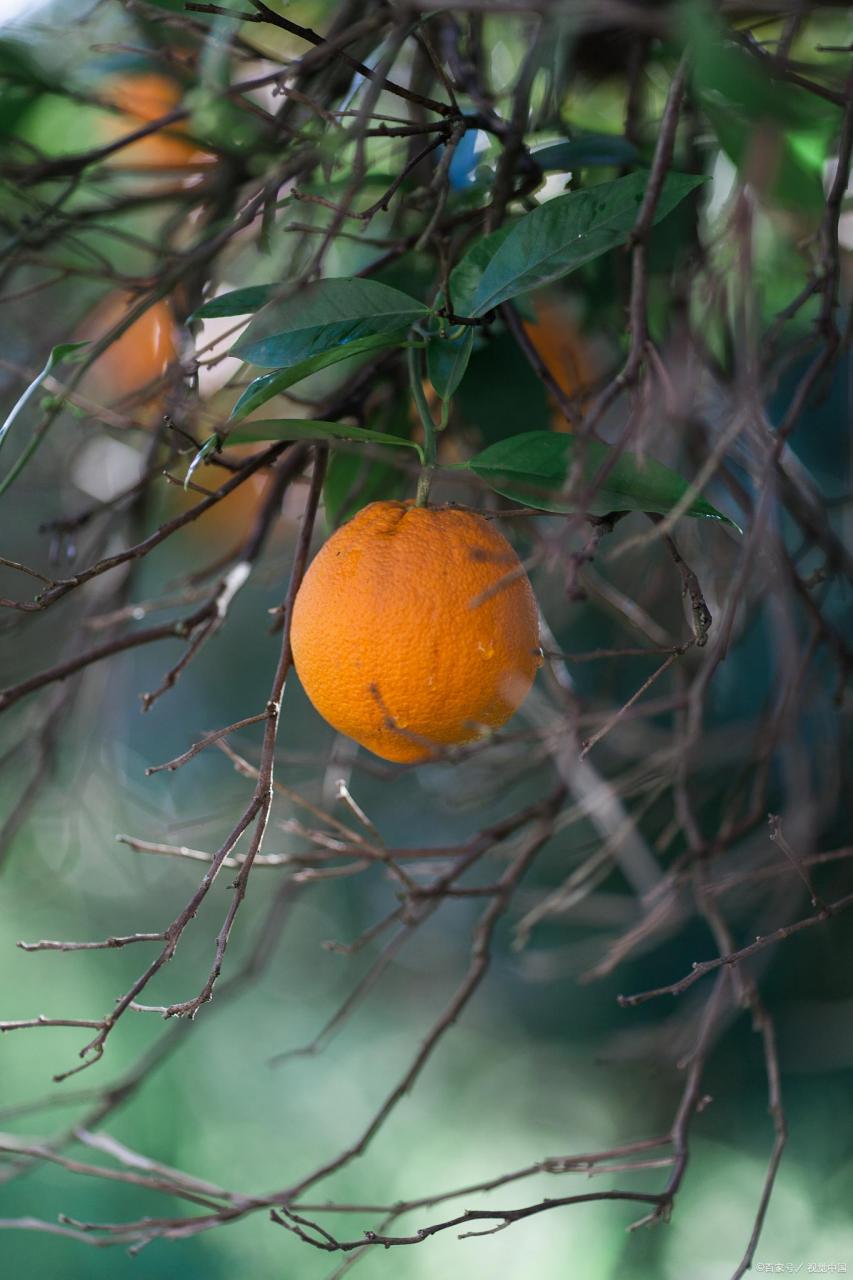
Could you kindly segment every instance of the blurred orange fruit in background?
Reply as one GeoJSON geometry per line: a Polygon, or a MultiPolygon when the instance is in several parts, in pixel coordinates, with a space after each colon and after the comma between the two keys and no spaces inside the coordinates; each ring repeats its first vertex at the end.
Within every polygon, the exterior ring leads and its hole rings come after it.
{"type": "MultiPolygon", "coordinates": [[[[590,389],[598,374],[597,361],[591,346],[568,307],[548,297],[537,300],[535,307],[536,320],[524,322],[524,328],[547,368],[563,392],[581,403],[585,392],[590,389]]],[[[555,430],[567,431],[570,427],[560,409],[555,409],[552,419],[555,430]]]]}
{"type": "MultiPolygon", "coordinates": [[[[163,410],[165,403],[165,376],[178,357],[178,331],[168,304],[163,300],[156,300],[95,360],[86,384],[89,392],[110,407],[121,406],[132,417],[149,426],[154,412],[163,410]]],[[[137,300],[133,295],[118,291],[107,296],[86,319],[81,330],[84,338],[99,340],[120,322],[137,300]]]]}
{"type": "MultiPolygon", "coordinates": [[[[111,78],[102,85],[100,97],[120,111],[104,126],[110,141],[132,133],[141,126],[157,120],[180,107],[183,97],[182,88],[177,82],[157,72],[139,72],[111,78]]],[[[111,156],[109,162],[113,167],[199,169],[216,162],[216,156],[200,148],[184,134],[185,122],[175,123],[129,144],[111,156]]]]}
{"type": "MultiPolygon", "coordinates": [[[[167,301],[160,299],[151,304],[96,360],[80,388],[90,399],[127,419],[127,425],[152,429],[160,425],[169,405],[170,386],[179,355],[179,331],[167,301]]],[[[267,475],[254,475],[188,527],[191,533],[233,544],[249,537],[269,481],[267,475]]],[[[139,298],[123,291],[115,291],[94,308],[79,330],[81,338],[97,341],[124,318],[139,298]]],[[[214,463],[199,468],[188,491],[177,485],[170,489],[170,502],[176,511],[195,505],[199,499],[198,489],[214,490],[231,478],[231,471],[214,463]]],[[[191,446],[174,467],[175,477],[182,478],[192,457],[191,446]]],[[[235,456],[249,456],[264,446],[252,445],[228,451],[235,456]]],[[[185,452],[188,441],[183,437],[176,437],[176,443],[185,452]]]]}

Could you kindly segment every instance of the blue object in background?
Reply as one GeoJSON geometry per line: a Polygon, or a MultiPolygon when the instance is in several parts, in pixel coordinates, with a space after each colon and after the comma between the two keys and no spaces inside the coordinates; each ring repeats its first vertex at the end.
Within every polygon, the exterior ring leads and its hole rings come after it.
{"type": "Polygon", "coordinates": [[[481,158],[489,148],[489,139],[485,131],[478,129],[470,129],[464,135],[456,147],[449,168],[449,179],[451,188],[455,191],[467,190],[477,185],[478,180],[477,172],[481,158]]]}

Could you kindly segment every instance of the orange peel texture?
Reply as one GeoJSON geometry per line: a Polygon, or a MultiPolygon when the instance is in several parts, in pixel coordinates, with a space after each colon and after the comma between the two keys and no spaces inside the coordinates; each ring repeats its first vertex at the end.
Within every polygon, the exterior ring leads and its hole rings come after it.
{"type": "Polygon", "coordinates": [[[493,524],[477,514],[452,508],[419,507],[385,500],[367,506],[328,540],[312,562],[295,599],[291,635],[294,663],[304,688],[317,711],[334,727],[380,757],[397,762],[417,762],[431,759],[444,747],[473,741],[504,724],[527,696],[540,662],[537,606],[531,585],[515,551],[493,524]]]}

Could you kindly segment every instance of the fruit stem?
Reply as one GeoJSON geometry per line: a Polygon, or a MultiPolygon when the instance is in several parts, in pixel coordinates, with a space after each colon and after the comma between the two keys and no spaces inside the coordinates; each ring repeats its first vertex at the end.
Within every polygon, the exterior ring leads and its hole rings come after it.
{"type": "Polygon", "coordinates": [[[421,368],[419,368],[418,353],[414,346],[409,346],[407,353],[407,364],[411,390],[421,420],[423,431],[423,465],[418,481],[415,504],[420,507],[427,505],[436,462],[437,452],[436,438],[437,428],[429,409],[423,389],[421,368]]]}

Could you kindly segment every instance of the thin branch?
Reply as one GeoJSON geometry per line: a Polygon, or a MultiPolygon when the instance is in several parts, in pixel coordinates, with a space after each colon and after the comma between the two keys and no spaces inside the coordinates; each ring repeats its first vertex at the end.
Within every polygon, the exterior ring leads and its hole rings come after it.
{"type": "Polygon", "coordinates": [[[817,913],[781,927],[770,933],[756,938],[754,942],[732,953],[702,962],[694,962],[691,972],[677,982],[634,995],[616,997],[621,1007],[632,1007],[646,1002],[661,995],[679,995],[708,973],[712,972],[723,966],[732,966],[764,949],[807,929],[817,926],[853,906],[853,892],[828,904],[817,913]]]}
{"type": "Polygon", "coordinates": [[[31,952],[51,950],[60,951],[72,951],[122,948],[129,945],[141,942],[164,941],[165,937],[163,933],[136,933],[131,935],[113,936],[101,941],[85,942],[74,942],[43,940],[32,943],[20,941],[16,943],[17,947],[26,952],[31,952]]]}

